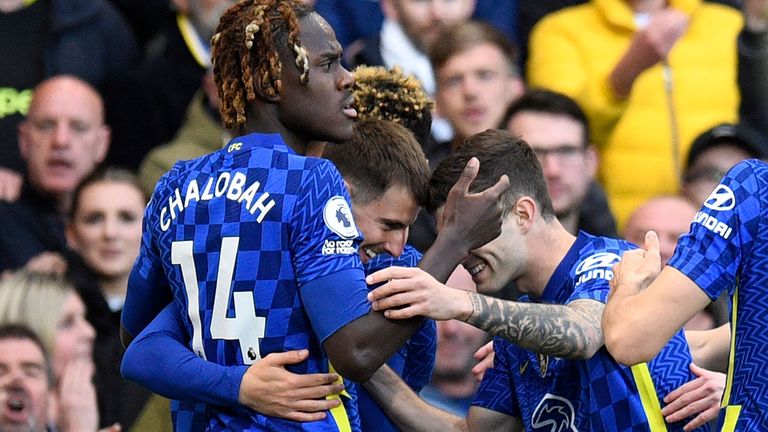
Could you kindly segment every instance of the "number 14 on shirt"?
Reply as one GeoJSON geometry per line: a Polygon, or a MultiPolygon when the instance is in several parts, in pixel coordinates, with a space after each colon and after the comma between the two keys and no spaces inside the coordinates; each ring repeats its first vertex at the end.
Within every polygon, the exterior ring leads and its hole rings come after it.
{"type": "MultiPolygon", "coordinates": [[[[234,292],[234,318],[227,317],[227,309],[232,292],[232,282],[239,241],[239,237],[224,237],[222,243],[217,273],[213,310],[210,326],[210,334],[213,339],[238,340],[244,364],[252,364],[261,357],[258,342],[265,334],[265,318],[256,315],[254,296],[253,292],[247,291],[234,292]]],[[[199,285],[195,265],[192,241],[177,241],[172,243],[171,252],[171,260],[173,264],[180,265],[188,301],[187,311],[193,328],[192,347],[199,357],[206,359],[202,341],[203,337],[202,324],[200,317],[200,303],[199,285]]]]}

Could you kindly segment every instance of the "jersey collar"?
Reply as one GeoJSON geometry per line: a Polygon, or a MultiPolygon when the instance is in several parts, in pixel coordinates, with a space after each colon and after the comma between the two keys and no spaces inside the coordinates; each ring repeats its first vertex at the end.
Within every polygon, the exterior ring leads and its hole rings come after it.
{"type": "Polygon", "coordinates": [[[228,154],[238,151],[242,151],[254,148],[261,148],[268,149],[295,154],[295,151],[286,144],[280,134],[269,134],[254,133],[234,138],[224,147],[228,154]]]}
{"type": "Polygon", "coordinates": [[[563,288],[571,279],[570,275],[570,271],[575,263],[579,258],[582,247],[588,243],[588,235],[580,231],[576,239],[551,276],[541,297],[540,301],[547,303],[563,303],[571,295],[570,291],[563,288]]]}

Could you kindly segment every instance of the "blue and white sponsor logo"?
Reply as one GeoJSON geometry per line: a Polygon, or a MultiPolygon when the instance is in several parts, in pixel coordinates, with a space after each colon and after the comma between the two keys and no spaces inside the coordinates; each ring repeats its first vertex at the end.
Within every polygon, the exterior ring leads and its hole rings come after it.
{"type": "Polygon", "coordinates": [[[709,196],[703,205],[711,210],[720,211],[726,211],[734,208],[736,201],[734,193],[727,185],[719,184],[709,196]]]}
{"type": "MultiPolygon", "coordinates": [[[[736,199],[732,189],[725,185],[719,184],[709,196],[702,206],[716,212],[728,211],[734,208],[736,203],[736,199]]],[[[700,224],[706,229],[727,240],[733,232],[732,227],[721,221],[715,216],[709,214],[702,210],[696,213],[693,222],[700,224]]]]}
{"type": "Polygon", "coordinates": [[[575,410],[572,403],[568,399],[547,393],[536,408],[533,413],[531,420],[531,427],[533,432],[579,432],[575,425],[575,410]]]}
{"type": "Polygon", "coordinates": [[[620,261],[621,257],[615,253],[605,252],[592,255],[580,262],[575,271],[578,278],[576,286],[591,280],[600,279],[611,280],[613,277],[612,267],[620,261]]]}
{"type": "Polygon", "coordinates": [[[621,257],[615,253],[605,252],[601,252],[593,255],[583,260],[576,268],[576,274],[581,274],[597,268],[610,268],[620,261],[621,257]]]}
{"type": "Polygon", "coordinates": [[[358,234],[350,208],[346,200],[340,196],[334,196],[327,201],[324,207],[323,214],[324,221],[327,227],[342,238],[349,239],[356,237],[358,234]]]}
{"type": "Polygon", "coordinates": [[[733,232],[732,228],[725,223],[720,221],[715,217],[708,214],[702,211],[696,212],[693,223],[697,223],[702,225],[708,230],[721,237],[727,240],[733,232]]]}

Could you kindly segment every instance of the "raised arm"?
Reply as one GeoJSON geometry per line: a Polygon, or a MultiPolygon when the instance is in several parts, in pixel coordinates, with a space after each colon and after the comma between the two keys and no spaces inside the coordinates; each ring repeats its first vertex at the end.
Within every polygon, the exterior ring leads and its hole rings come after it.
{"type": "Polygon", "coordinates": [[[509,180],[507,176],[502,176],[495,185],[481,192],[470,194],[469,189],[479,170],[479,161],[475,158],[470,158],[464,170],[455,184],[449,192],[442,212],[441,229],[434,243],[425,254],[418,266],[441,282],[446,282],[457,266],[466,256],[468,252],[491,241],[500,235],[503,210],[499,198],[509,187],[509,180]]]}
{"type": "Polygon", "coordinates": [[[674,268],[667,265],[659,275],[660,260],[658,236],[652,230],[646,236],[646,250],[635,250],[624,253],[621,262],[614,267],[614,278],[611,282],[611,293],[603,314],[602,325],[607,349],[618,362],[627,365],[633,365],[651,360],[678,330],[698,312],[711,302],[708,296],[690,279],[674,268]]]}

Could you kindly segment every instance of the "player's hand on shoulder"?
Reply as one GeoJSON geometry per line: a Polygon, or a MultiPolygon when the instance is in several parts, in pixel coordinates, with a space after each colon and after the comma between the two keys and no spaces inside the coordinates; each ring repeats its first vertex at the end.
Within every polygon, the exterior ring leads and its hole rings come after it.
{"type": "Polygon", "coordinates": [[[471,311],[471,304],[467,292],[445,286],[436,280],[427,272],[418,268],[396,267],[389,267],[368,276],[365,281],[370,285],[386,282],[369,293],[368,298],[372,303],[372,309],[379,311],[384,311],[386,317],[392,319],[405,319],[417,316],[424,316],[439,320],[459,318],[466,314],[467,310],[471,311]]]}
{"type": "Polygon", "coordinates": [[[330,395],[338,394],[345,389],[339,377],[336,373],[296,374],[286,370],[285,365],[301,363],[306,360],[309,354],[307,350],[299,350],[270,354],[252,364],[243,377],[238,398],[241,404],[262,414],[297,421],[315,421],[325,419],[326,411],[339,405],[340,399],[324,399],[330,395]]]}
{"type": "Polygon", "coordinates": [[[470,192],[469,189],[479,170],[479,161],[475,158],[471,158],[458,180],[450,190],[438,224],[441,235],[449,235],[456,241],[456,246],[468,251],[484,245],[499,236],[501,232],[502,216],[503,211],[500,201],[500,197],[509,187],[509,180],[507,176],[502,176],[496,184],[480,192],[470,192]]]}

